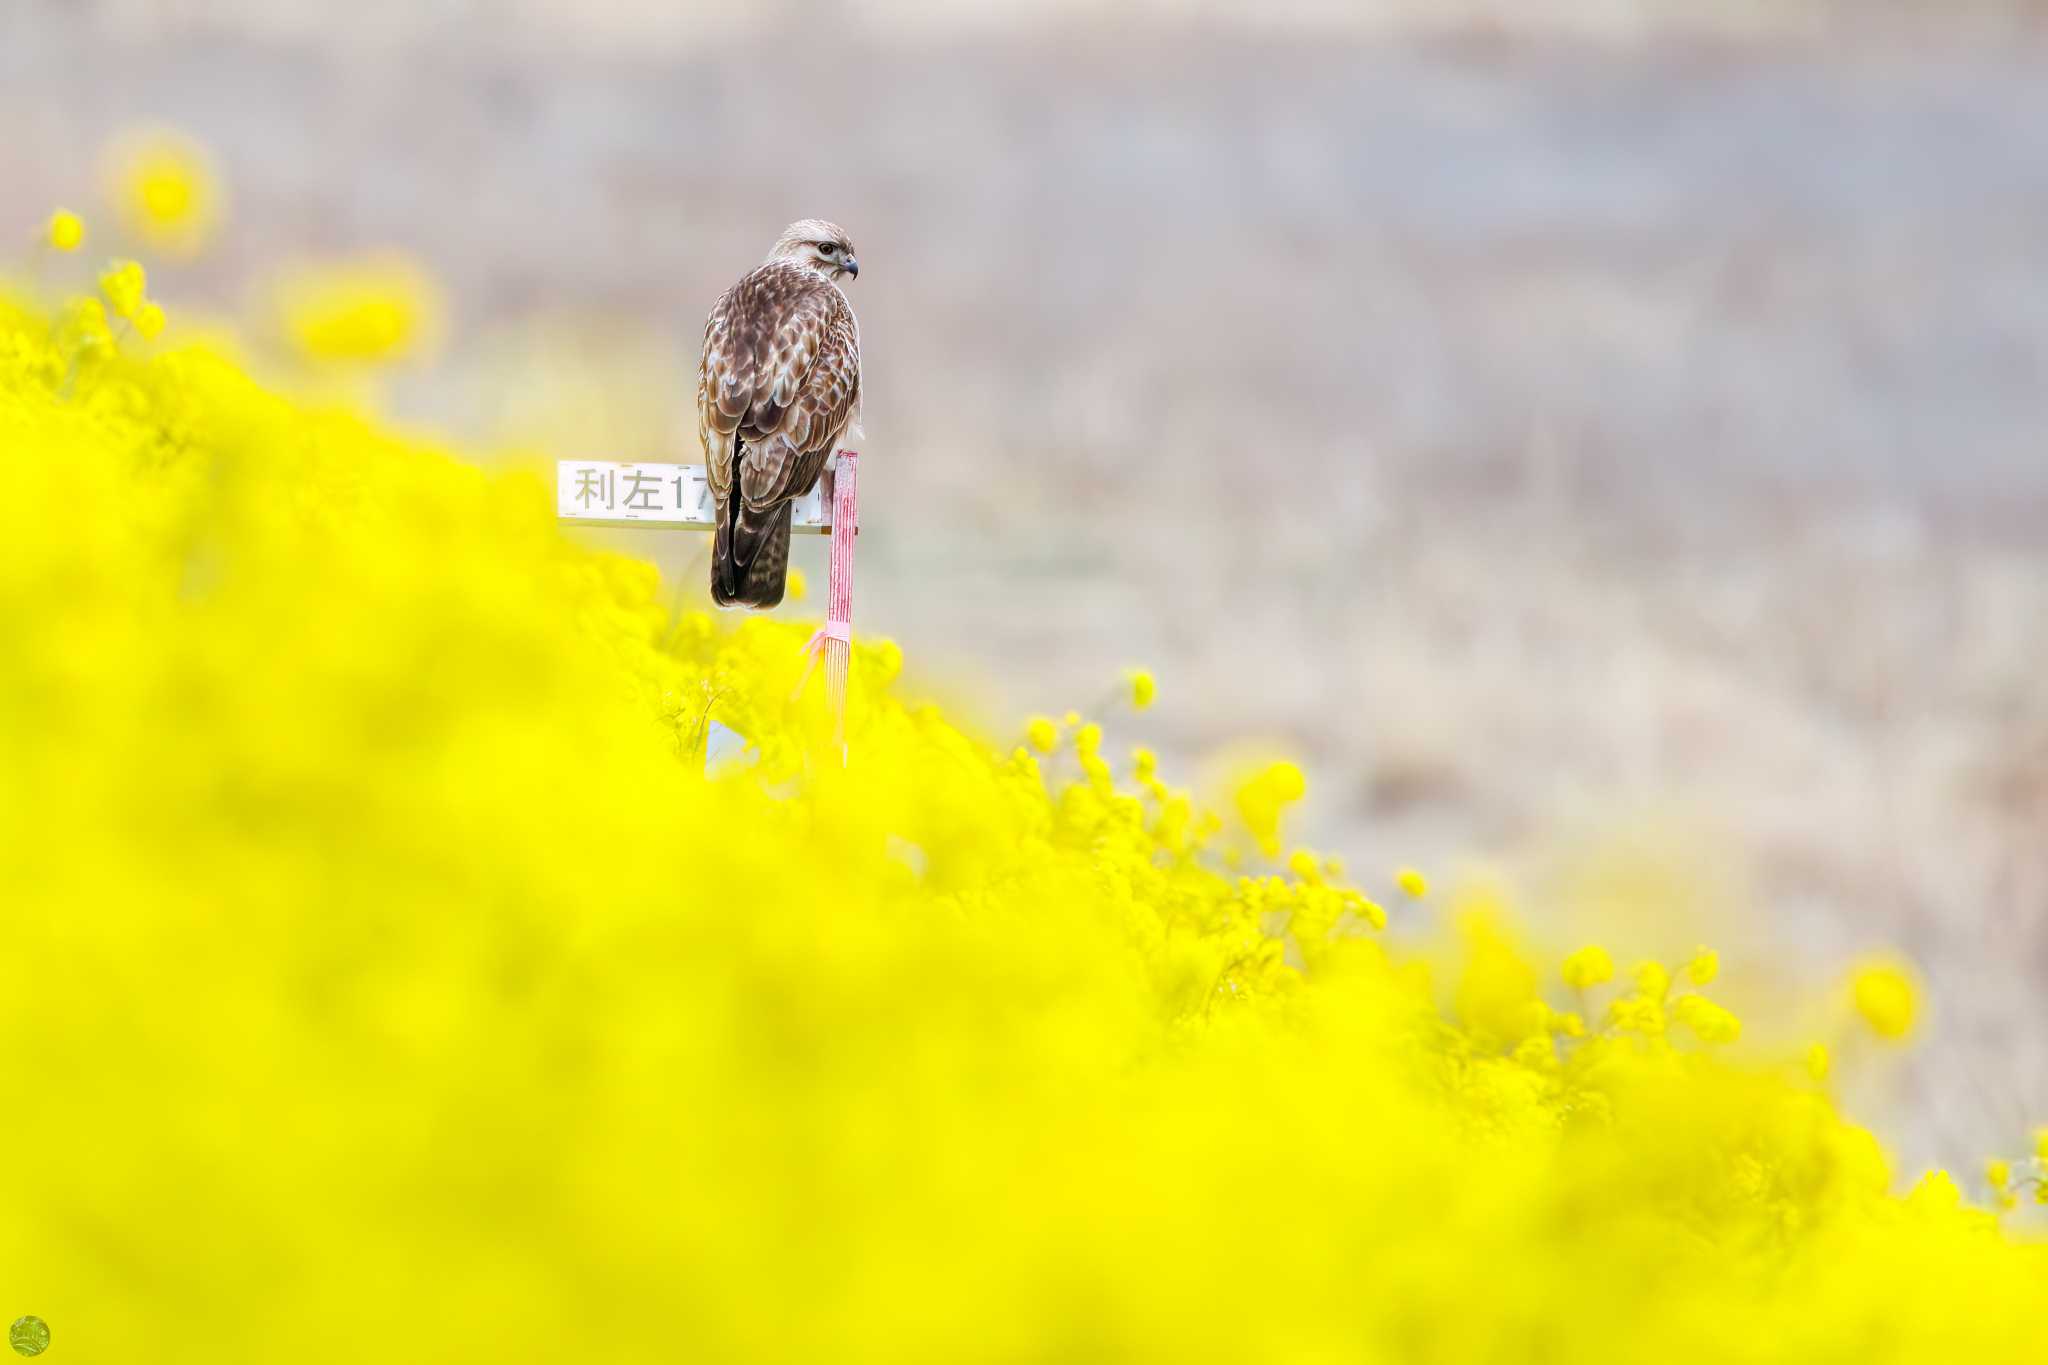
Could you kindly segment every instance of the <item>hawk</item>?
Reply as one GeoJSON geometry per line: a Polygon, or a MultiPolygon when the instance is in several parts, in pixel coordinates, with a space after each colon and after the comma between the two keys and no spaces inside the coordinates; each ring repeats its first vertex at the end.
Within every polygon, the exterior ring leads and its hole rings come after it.
{"type": "Polygon", "coordinates": [[[706,323],[698,393],[699,427],[710,487],[718,508],[711,572],[711,595],[720,606],[774,607],[784,596],[793,500],[811,490],[857,411],[861,392],[858,326],[839,280],[860,272],[854,248],[843,228],[809,218],[786,228],[764,262],[721,295],[706,323]]]}

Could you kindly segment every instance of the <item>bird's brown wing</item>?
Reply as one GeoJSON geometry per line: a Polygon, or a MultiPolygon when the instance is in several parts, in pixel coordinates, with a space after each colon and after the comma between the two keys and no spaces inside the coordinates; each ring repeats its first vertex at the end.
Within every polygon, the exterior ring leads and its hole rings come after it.
{"type": "Polygon", "coordinates": [[[720,296],[707,320],[701,358],[698,400],[700,434],[710,486],[722,504],[730,488],[739,427],[752,401],[759,327],[756,293],[749,287],[755,276],[750,274],[720,296]]]}
{"type": "Polygon", "coordinates": [[[749,506],[766,507],[801,494],[813,485],[858,402],[860,365],[857,328],[842,292],[810,271],[788,262],[772,262],[749,273],[720,299],[707,322],[699,390],[700,429],[712,491],[722,500],[728,494],[737,462],[741,497],[749,506]]]}

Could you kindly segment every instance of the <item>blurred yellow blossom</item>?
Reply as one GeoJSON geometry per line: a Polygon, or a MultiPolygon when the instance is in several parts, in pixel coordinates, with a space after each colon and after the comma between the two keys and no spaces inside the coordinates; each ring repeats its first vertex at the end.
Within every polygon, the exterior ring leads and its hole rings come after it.
{"type": "Polygon", "coordinates": [[[112,262],[99,277],[99,284],[108,306],[117,317],[131,321],[143,304],[146,296],[146,275],[142,266],[134,260],[112,262]]]}
{"type": "Polygon", "coordinates": [[[1918,992],[1910,970],[1901,962],[1889,959],[1873,959],[1860,964],[1852,973],[1851,984],[1854,1007],[1867,1025],[1881,1038],[1893,1041],[1903,1040],[1913,1032],[1918,1012],[1918,992]]]}
{"type": "Polygon", "coordinates": [[[1543,1027],[1540,1015],[1529,1007],[1538,1000],[1536,970],[1522,953],[1506,923],[1489,908],[1482,907],[1461,912],[1456,922],[1461,961],[1452,1003],[1459,1019],[1489,1044],[1514,1044],[1543,1027]]]}
{"type": "Polygon", "coordinates": [[[1661,1000],[1669,993],[1671,982],[1670,973],[1663,963],[1653,960],[1645,960],[1634,967],[1634,976],[1638,991],[1647,998],[1661,1000]]]}
{"type": "Polygon", "coordinates": [[[222,216],[222,187],[211,157],[200,143],[180,131],[164,128],[144,128],[120,136],[109,147],[106,163],[111,200],[124,227],[153,249],[174,256],[191,256],[207,246],[222,216]]]}
{"type": "Polygon", "coordinates": [[[72,252],[77,250],[84,241],[85,230],[83,220],[76,213],[60,209],[52,214],[46,224],[44,237],[46,245],[61,252],[72,252]]]}
{"type": "Polygon", "coordinates": [[[1694,985],[1710,985],[1719,975],[1719,954],[1704,946],[1696,949],[1684,968],[1686,976],[1694,985]]]}
{"type": "Polygon", "coordinates": [[[1826,1045],[1817,1042],[1808,1046],[1803,1057],[1803,1064],[1810,1079],[1817,1083],[1825,1080],[1830,1072],[1831,1062],[1830,1052],[1826,1045]]]}
{"type": "Polygon", "coordinates": [[[1305,795],[1306,781],[1301,769],[1290,760],[1274,760],[1243,777],[1235,790],[1235,804],[1238,814],[1261,849],[1269,856],[1277,856],[1280,844],[1281,826],[1285,809],[1305,795]]]}
{"type": "MultiPolygon", "coordinates": [[[[10,979],[0,998],[13,1115],[0,1134],[19,1227],[0,1244],[7,1293],[73,1328],[80,1360],[355,1362],[363,1337],[331,1328],[372,1304],[412,1360],[534,1361],[568,1340],[588,1360],[1523,1360],[1593,1365],[1635,1340],[1704,1360],[2019,1361],[2037,1357],[2048,1245],[2003,1229],[1940,1176],[1901,1200],[1878,1141],[1785,1071],[1703,1043],[1640,993],[1616,1003],[1627,1031],[1574,1029],[1501,912],[1462,914],[1441,953],[1360,931],[1385,917],[1346,887],[1230,870],[1213,809],[1044,765],[898,689],[899,648],[855,640],[842,751],[818,688],[795,700],[804,626],[675,610],[654,565],[563,536],[544,475],[466,462],[349,412],[307,409],[265,389],[204,345],[95,356],[94,382],[66,394],[59,378],[105,308],[87,297],[52,322],[0,300],[0,544],[0,752],[10,979]],[[705,771],[735,734],[749,759],[705,771]],[[1279,1169],[1301,1197],[1263,1198],[1279,1169]]],[[[1272,825],[1306,780],[1267,769],[1272,825]]],[[[1684,994],[1670,1008],[1716,1032],[1710,1002],[1684,994]]],[[[1613,963],[1587,953],[1566,979],[1607,981],[1613,963]]]]}
{"type": "Polygon", "coordinates": [[[790,601],[802,601],[807,593],[807,578],[802,569],[791,565],[788,570],[786,591],[790,601]]]}
{"type": "Polygon", "coordinates": [[[1962,1201],[1961,1190],[1948,1171],[1937,1168],[1926,1171],[1909,1193],[1907,1204],[1926,1211],[1942,1211],[1960,1208],[1962,1201]]]}
{"type": "Polygon", "coordinates": [[[310,361],[361,365],[389,363],[430,355],[440,342],[446,312],[440,286],[420,263],[398,253],[382,253],[346,260],[303,265],[282,273],[272,289],[285,336],[301,356],[310,361]]]}
{"type": "Polygon", "coordinates": [[[114,342],[104,306],[97,297],[81,296],[70,301],[64,309],[56,335],[56,340],[68,359],[84,354],[110,348],[114,342]]]}
{"type": "Polygon", "coordinates": [[[1425,875],[1415,868],[1403,866],[1395,873],[1395,880],[1400,889],[1412,898],[1420,899],[1426,897],[1429,891],[1429,883],[1425,875]]]}
{"type": "Polygon", "coordinates": [[[1028,721],[1026,731],[1027,739],[1032,748],[1042,754],[1050,754],[1058,748],[1060,740],[1060,729],[1058,724],[1050,718],[1037,715],[1028,721]]]}
{"type": "Polygon", "coordinates": [[[137,332],[144,340],[152,340],[160,334],[166,324],[166,316],[161,306],[153,301],[145,301],[134,315],[133,320],[137,332]]]}
{"type": "Polygon", "coordinates": [[[1672,1007],[1674,1015],[1702,1042],[1719,1044],[1733,1041],[1740,1036],[1740,1020],[1730,1011],[1703,996],[1694,994],[1681,997],[1672,1007]]]}
{"type": "Polygon", "coordinates": [[[886,636],[871,636],[866,645],[872,652],[873,681],[878,685],[887,685],[892,683],[901,675],[903,664],[902,650],[895,640],[886,636]]]}
{"type": "Polygon", "coordinates": [[[2043,1126],[2035,1129],[2034,1136],[2034,1153],[2037,1160],[2048,1163],[2048,1126],[2043,1126]]]}
{"type": "Polygon", "coordinates": [[[1567,985],[1578,990],[1585,990],[1610,980],[1615,972],[1611,958],[1603,946],[1587,945],[1567,956],[1562,963],[1562,977],[1567,985]]]}
{"type": "Polygon", "coordinates": [[[1142,711],[1151,706],[1156,698],[1156,681],[1154,675],[1148,670],[1134,668],[1127,671],[1126,679],[1130,692],[1131,703],[1136,710],[1142,711]]]}
{"type": "Polygon", "coordinates": [[[1663,1034],[1666,1027],[1666,1012],[1660,1000],[1650,996],[1635,994],[1619,998],[1610,1005],[1609,1016],[1615,1027],[1623,1031],[1655,1036],[1663,1034]]]}

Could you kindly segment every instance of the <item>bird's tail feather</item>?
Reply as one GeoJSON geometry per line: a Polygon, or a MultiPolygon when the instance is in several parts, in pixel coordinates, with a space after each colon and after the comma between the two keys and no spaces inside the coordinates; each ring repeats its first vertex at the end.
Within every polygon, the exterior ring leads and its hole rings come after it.
{"type": "Polygon", "coordinates": [[[765,509],[748,508],[740,498],[736,481],[715,531],[710,591],[719,606],[744,605],[758,610],[777,606],[784,596],[793,510],[787,501],[765,509]]]}

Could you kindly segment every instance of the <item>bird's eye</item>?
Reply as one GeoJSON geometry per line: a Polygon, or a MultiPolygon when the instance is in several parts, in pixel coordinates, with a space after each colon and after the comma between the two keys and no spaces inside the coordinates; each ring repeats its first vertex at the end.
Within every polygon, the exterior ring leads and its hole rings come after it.
{"type": "Polygon", "coordinates": [[[818,250],[822,255],[829,256],[836,254],[840,248],[835,243],[825,242],[818,244],[818,250]]]}

